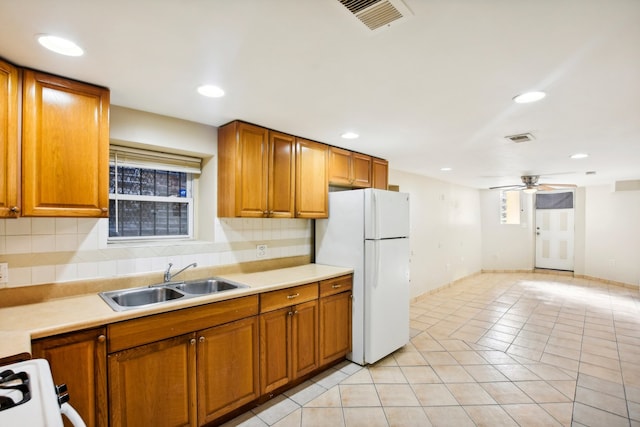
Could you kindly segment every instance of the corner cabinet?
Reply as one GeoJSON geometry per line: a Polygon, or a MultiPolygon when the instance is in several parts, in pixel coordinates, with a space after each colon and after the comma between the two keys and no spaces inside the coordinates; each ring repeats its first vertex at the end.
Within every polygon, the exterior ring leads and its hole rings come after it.
{"type": "Polygon", "coordinates": [[[107,89],[26,69],[23,74],[22,159],[22,216],[71,217],[108,217],[109,93],[107,89]]]}
{"type": "Polygon", "coordinates": [[[0,59],[0,182],[0,217],[16,217],[19,213],[19,128],[18,123],[19,111],[19,72],[18,68],[0,59]]]}
{"type": "Polygon", "coordinates": [[[320,143],[299,138],[296,139],[296,168],[295,203],[296,217],[301,218],[328,218],[328,175],[329,171],[328,146],[320,143]]]}
{"type": "MultiPolygon", "coordinates": [[[[88,427],[106,427],[108,423],[107,394],[106,347],[106,333],[104,328],[98,328],[35,340],[32,344],[32,357],[46,359],[50,364],[55,384],[67,384],[70,398],[70,403],[78,412],[88,427]]],[[[65,418],[65,426],[71,425],[65,418]]]]}
{"type": "Polygon", "coordinates": [[[218,133],[218,217],[257,217],[289,218],[294,217],[295,137],[239,121],[235,121],[219,128],[218,133]]]}

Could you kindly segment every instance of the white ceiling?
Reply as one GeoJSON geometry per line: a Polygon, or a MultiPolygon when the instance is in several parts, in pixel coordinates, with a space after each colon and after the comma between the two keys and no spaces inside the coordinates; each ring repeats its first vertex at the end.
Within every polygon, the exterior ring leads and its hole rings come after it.
{"type": "Polygon", "coordinates": [[[541,181],[593,185],[640,178],[640,0],[404,0],[415,16],[374,34],[335,0],[0,0],[0,57],[21,65],[109,87],[113,104],[218,126],[237,118],[297,135],[388,159],[391,168],[411,172],[477,188],[518,183],[520,174],[541,174],[541,181]],[[73,39],[85,49],[85,55],[77,58],[58,56],[37,45],[35,34],[48,33],[73,39]],[[513,96],[531,89],[546,90],[547,98],[535,104],[513,104],[513,96]],[[223,87],[228,95],[219,99],[202,98],[194,89],[205,82],[223,87]],[[507,143],[503,136],[531,131],[536,140],[522,144],[507,143]],[[342,140],[339,135],[348,129],[362,135],[355,141],[342,140]],[[587,159],[573,160],[568,157],[577,151],[591,154],[587,159]],[[444,166],[454,168],[449,172],[439,171],[444,166]]]}

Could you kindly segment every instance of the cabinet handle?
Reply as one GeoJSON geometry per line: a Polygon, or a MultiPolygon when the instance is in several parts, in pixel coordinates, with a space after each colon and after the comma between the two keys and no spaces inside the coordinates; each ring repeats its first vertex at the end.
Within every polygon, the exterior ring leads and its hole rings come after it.
{"type": "Polygon", "coordinates": [[[198,340],[199,340],[200,343],[203,343],[205,341],[205,337],[204,336],[200,336],[198,340]]]}
{"type": "Polygon", "coordinates": [[[190,339],[189,343],[192,345],[195,345],[196,344],[196,340],[197,339],[194,338],[190,339]]]}
{"type": "Polygon", "coordinates": [[[291,311],[290,310],[287,314],[289,315],[287,316],[292,316],[294,313],[291,311]]]}
{"type": "Polygon", "coordinates": [[[298,293],[294,293],[296,294],[289,295],[288,294],[287,299],[293,299],[301,295],[298,293]]]}
{"type": "Polygon", "coordinates": [[[108,208],[104,207],[102,207],[101,210],[103,212],[108,212],[108,208]]]}
{"type": "Polygon", "coordinates": [[[97,341],[100,343],[104,343],[106,340],[106,336],[102,334],[97,337],[97,341]]]}
{"type": "Polygon", "coordinates": [[[16,206],[14,206],[10,208],[10,211],[13,213],[17,213],[21,210],[16,206]]]}
{"type": "Polygon", "coordinates": [[[340,284],[334,284],[333,283],[332,288],[335,289],[342,287],[342,285],[340,284]]]}

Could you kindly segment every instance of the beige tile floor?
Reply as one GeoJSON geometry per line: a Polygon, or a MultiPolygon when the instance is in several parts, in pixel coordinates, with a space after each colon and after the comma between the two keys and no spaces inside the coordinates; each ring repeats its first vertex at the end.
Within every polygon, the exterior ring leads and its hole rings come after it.
{"type": "Polygon", "coordinates": [[[229,422],[224,426],[323,426],[607,426],[640,426],[640,297],[636,290],[561,275],[493,273],[474,276],[422,298],[411,306],[411,343],[379,362],[364,368],[349,362],[342,363],[294,389],[229,422]]]}

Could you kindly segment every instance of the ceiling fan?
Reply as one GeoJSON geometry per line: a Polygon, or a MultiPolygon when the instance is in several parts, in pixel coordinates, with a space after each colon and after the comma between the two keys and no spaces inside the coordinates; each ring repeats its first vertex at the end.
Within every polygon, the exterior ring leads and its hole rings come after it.
{"type": "Polygon", "coordinates": [[[522,184],[511,185],[492,187],[489,189],[517,190],[522,190],[528,193],[533,193],[539,190],[545,191],[549,191],[554,190],[561,188],[576,188],[577,186],[573,184],[564,184],[538,183],[540,175],[521,175],[522,184]]]}

